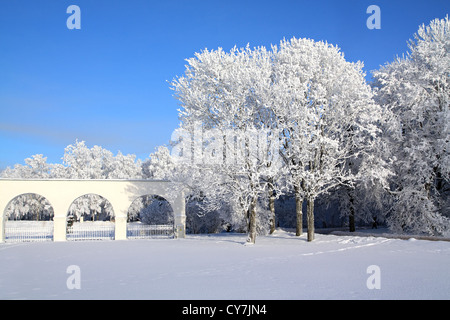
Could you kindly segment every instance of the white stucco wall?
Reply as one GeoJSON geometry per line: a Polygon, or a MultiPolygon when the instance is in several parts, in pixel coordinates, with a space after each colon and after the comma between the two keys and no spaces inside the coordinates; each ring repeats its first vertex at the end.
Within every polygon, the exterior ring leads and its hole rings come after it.
{"type": "Polygon", "coordinates": [[[44,197],[49,201],[54,210],[54,241],[62,241],[66,240],[66,222],[68,209],[74,200],[81,196],[88,194],[96,194],[102,196],[110,202],[113,208],[115,216],[115,240],[126,240],[126,233],[127,213],[130,206],[134,200],[141,196],[150,194],[162,196],[171,204],[174,214],[175,226],[181,226],[181,228],[177,228],[177,237],[185,237],[185,201],[183,192],[175,193],[169,181],[137,180],[56,180],[28,180],[0,179],[0,213],[3,215],[0,218],[0,242],[4,241],[5,210],[9,202],[17,196],[22,194],[31,193],[35,193],[44,197]]]}

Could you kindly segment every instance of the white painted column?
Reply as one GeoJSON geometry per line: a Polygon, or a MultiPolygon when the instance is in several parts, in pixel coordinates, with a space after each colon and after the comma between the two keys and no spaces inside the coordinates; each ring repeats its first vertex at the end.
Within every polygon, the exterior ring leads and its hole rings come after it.
{"type": "Polygon", "coordinates": [[[126,240],[127,238],[127,217],[125,216],[116,216],[115,219],[115,240],[126,240]]]}
{"type": "Polygon", "coordinates": [[[66,231],[67,221],[66,217],[58,217],[54,216],[53,221],[54,219],[54,223],[53,240],[56,242],[62,241],[66,241],[66,231]]]}
{"type": "Polygon", "coordinates": [[[67,214],[69,207],[72,202],[72,199],[73,198],[61,195],[57,195],[48,199],[52,206],[54,211],[54,215],[53,219],[54,223],[53,240],[56,242],[62,241],[66,241],[67,216],[67,214]]]}
{"type": "Polygon", "coordinates": [[[186,234],[186,225],[185,204],[185,198],[184,193],[182,190],[175,200],[176,206],[172,209],[174,209],[175,219],[175,237],[178,238],[185,238],[186,234]]]}
{"type": "Polygon", "coordinates": [[[115,233],[114,240],[127,240],[127,219],[128,209],[131,204],[128,196],[119,189],[116,194],[115,192],[109,200],[111,204],[114,211],[115,229],[115,233]]]}

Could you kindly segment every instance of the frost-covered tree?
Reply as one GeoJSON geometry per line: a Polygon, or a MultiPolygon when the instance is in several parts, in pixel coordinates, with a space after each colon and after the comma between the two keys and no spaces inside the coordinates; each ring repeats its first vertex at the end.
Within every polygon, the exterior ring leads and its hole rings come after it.
{"type": "Polygon", "coordinates": [[[114,156],[107,169],[107,173],[106,177],[109,179],[142,179],[142,163],[140,159],[136,160],[136,155],[132,154],[124,155],[119,151],[115,157],[114,156]]]}
{"type": "Polygon", "coordinates": [[[247,47],[242,49],[233,48],[228,54],[221,49],[197,53],[194,58],[188,59],[188,64],[184,76],[177,79],[172,82],[176,97],[181,103],[180,117],[184,130],[192,134],[192,141],[185,141],[185,158],[203,171],[203,177],[207,177],[209,184],[204,185],[207,198],[211,201],[218,199],[229,199],[237,205],[237,215],[248,216],[248,241],[254,244],[257,231],[256,211],[258,199],[276,191],[277,185],[274,181],[278,168],[273,160],[276,153],[270,151],[270,144],[278,141],[278,137],[272,133],[274,123],[270,108],[272,92],[271,87],[272,58],[270,53],[264,48],[251,49],[247,47]]]}
{"type": "Polygon", "coordinates": [[[24,179],[49,178],[50,176],[51,165],[47,163],[47,157],[45,157],[41,154],[36,154],[30,158],[26,158],[24,161],[26,165],[16,164],[13,169],[9,167],[4,170],[1,174],[1,178],[17,178],[24,179]]]}
{"type": "Polygon", "coordinates": [[[450,114],[449,109],[450,93],[450,23],[448,16],[443,19],[434,19],[428,26],[422,25],[409,43],[409,52],[406,56],[384,66],[374,73],[375,84],[378,89],[377,97],[380,104],[395,115],[395,120],[401,129],[390,133],[391,146],[396,157],[395,168],[396,177],[393,184],[396,197],[393,211],[387,218],[388,225],[396,231],[425,233],[435,235],[449,234],[450,226],[449,216],[450,212],[450,179],[449,175],[450,165],[449,149],[450,145],[450,114]]]}
{"type": "Polygon", "coordinates": [[[24,194],[16,197],[10,202],[5,210],[6,217],[10,220],[33,220],[37,221],[44,220],[51,220],[54,214],[53,209],[47,199],[37,194],[24,194]]]}
{"type": "Polygon", "coordinates": [[[111,152],[95,145],[93,148],[88,148],[84,141],[77,141],[73,144],[66,147],[63,158],[63,163],[66,168],[66,173],[65,171],[66,178],[73,179],[100,179],[104,178],[105,167],[107,167],[113,156],[111,152]]]}
{"type": "Polygon", "coordinates": [[[63,165],[54,165],[52,168],[54,172],[53,176],[56,177],[70,179],[137,179],[142,178],[141,161],[136,159],[136,155],[124,155],[119,151],[115,157],[111,151],[100,146],[96,146],[89,148],[84,141],[77,141],[74,144],[67,146],[63,157],[63,165]]]}
{"type": "Polygon", "coordinates": [[[85,221],[100,221],[111,220],[114,216],[114,212],[111,203],[103,197],[96,194],[88,194],[78,198],[74,200],[69,209],[68,215],[74,217],[74,221],[78,221],[82,219],[85,221]]]}
{"type": "Polygon", "coordinates": [[[339,48],[324,42],[318,42],[308,39],[294,39],[281,41],[279,48],[275,48],[274,73],[274,88],[276,101],[274,108],[282,135],[283,146],[281,153],[285,164],[289,171],[288,180],[293,187],[296,200],[297,224],[297,235],[301,235],[302,207],[304,197],[307,201],[308,241],[314,240],[314,201],[317,196],[339,185],[344,185],[351,189],[358,180],[368,174],[367,170],[363,173],[356,169],[353,163],[366,161],[380,132],[378,122],[383,118],[380,107],[375,104],[372,98],[372,90],[365,81],[362,63],[351,63],[346,61],[339,48]]]}
{"type": "Polygon", "coordinates": [[[155,152],[150,155],[150,159],[146,161],[143,165],[143,170],[145,173],[145,177],[158,180],[170,180],[172,176],[177,168],[175,163],[171,156],[170,151],[167,147],[163,146],[159,146],[155,152]]]}
{"type": "Polygon", "coordinates": [[[76,140],[75,144],[67,146],[63,157],[63,163],[66,169],[64,174],[66,178],[73,179],[103,179],[107,178],[112,168],[114,160],[112,152],[99,146],[95,146],[90,148],[86,145],[85,141],[80,141],[76,140]]]}
{"type": "Polygon", "coordinates": [[[288,41],[284,40],[270,52],[263,48],[233,48],[228,54],[221,49],[214,51],[205,50],[189,60],[185,75],[172,83],[182,107],[180,114],[183,126],[197,138],[184,146],[194,163],[198,152],[202,162],[202,169],[212,171],[207,177],[215,177],[207,187],[215,197],[232,199],[248,217],[250,242],[254,242],[257,201],[269,195],[281,194],[287,185],[292,186],[297,202],[297,235],[301,234],[302,209],[303,198],[307,199],[308,239],[312,241],[314,234],[314,201],[317,196],[341,184],[352,189],[358,180],[384,179],[388,175],[383,160],[378,165],[374,161],[373,152],[381,131],[379,127],[384,118],[381,109],[372,99],[372,91],[366,82],[361,63],[351,63],[346,61],[339,48],[323,42],[294,38],[288,41]],[[208,148],[215,150],[215,161],[205,163],[204,159],[214,160],[207,152],[210,136],[218,148],[208,148]],[[200,151],[193,152],[196,146],[200,146],[200,151]],[[282,162],[278,156],[280,151],[282,162]]]}
{"type": "Polygon", "coordinates": [[[174,222],[173,210],[169,202],[165,199],[157,196],[153,196],[150,201],[150,203],[143,208],[140,213],[140,218],[143,223],[147,224],[164,225],[169,224],[173,224],[174,222]]]}

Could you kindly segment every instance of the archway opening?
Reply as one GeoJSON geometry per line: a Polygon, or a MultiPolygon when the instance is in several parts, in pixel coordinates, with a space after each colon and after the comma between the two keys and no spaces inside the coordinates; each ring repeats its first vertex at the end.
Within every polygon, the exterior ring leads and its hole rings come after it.
{"type": "Polygon", "coordinates": [[[70,206],[67,215],[67,219],[66,236],[67,240],[113,240],[115,236],[115,226],[114,211],[110,202],[103,197],[97,194],[86,194],[75,199],[70,206]]]}
{"type": "Polygon", "coordinates": [[[44,197],[38,194],[32,193],[27,193],[16,196],[8,204],[4,212],[5,230],[5,242],[12,242],[35,241],[49,241],[53,240],[53,232],[54,228],[53,223],[54,211],[49,201],[44,197]]]}
{"type": "Polygon", "coordinates": [[[158,237],[174,237],[174,212],[170,203],[163,197],[156,195],[146,195],[135,199],[129,207],[127,221],[127,238],[132,239],[142,239],[158,237]]]}

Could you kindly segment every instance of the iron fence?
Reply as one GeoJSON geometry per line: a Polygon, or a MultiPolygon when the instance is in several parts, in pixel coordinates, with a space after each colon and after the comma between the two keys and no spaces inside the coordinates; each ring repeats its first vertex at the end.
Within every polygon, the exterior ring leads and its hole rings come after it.
{"type": "Polygon", "coordinates": [[[139,223],[127,223],[127,239],[144,239],[158,237],[174,237],[174,225],[150,225],[139,223]]]}
{"type": "Polygon", "coordinates": [[[43,241],[53,241],[53,229],[54,231],[53,221],[33,221],[7,220],[5,226],[5,242],[20,242],[43,241]]]}
{"type": "Polygon", "coordinates": [[[66,228],[66,239],[74,241],[89,240],[113,240],[115,237],[115,227],[114,222],[104,221],[97,221],[95,222],[76,222],[66,228]]]}

